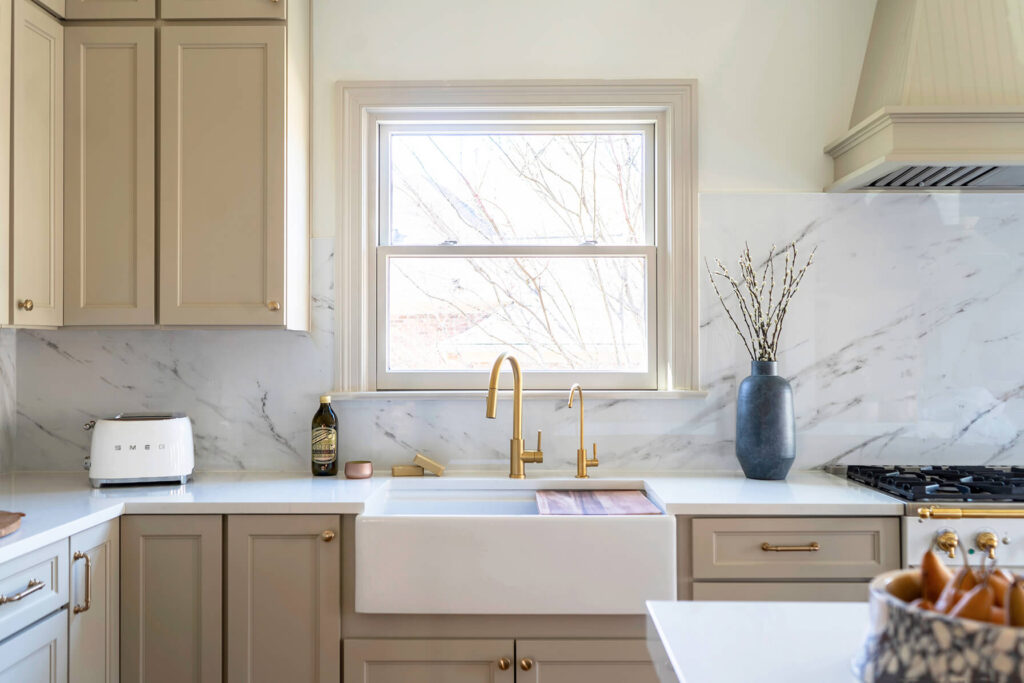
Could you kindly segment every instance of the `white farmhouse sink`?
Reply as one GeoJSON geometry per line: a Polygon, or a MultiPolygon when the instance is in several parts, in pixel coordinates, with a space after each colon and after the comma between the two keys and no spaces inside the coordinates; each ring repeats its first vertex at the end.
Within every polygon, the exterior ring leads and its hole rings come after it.
{"type": "Polygon", "coordinates": [[[645,600],[674,600],[676,596],[676,548],[675,519],[670,515],[624,516],[541,516],[535,503],[535,490],[576,488],[643,489],[642,482],[598,480],[526,480],[440,479],[435,482],[394,480],[367,501],[365,512],[356,517],[356,612],[371,613],[484,614],[645,614],[645,600]]]}

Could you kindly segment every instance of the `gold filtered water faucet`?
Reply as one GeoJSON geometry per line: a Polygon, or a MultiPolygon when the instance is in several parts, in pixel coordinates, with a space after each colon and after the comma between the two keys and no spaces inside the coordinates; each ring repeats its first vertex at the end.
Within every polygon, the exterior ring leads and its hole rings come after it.
{"type": "Polygon", "coordinates": [[[525,450],[522,434],[522,413],[523,385],[521,368],[518,359],[504,351],[496,359],[491,369],[486,406],[486,418],[496,418],[498,391],[498,380],[503,362],[507,359],[511,365],[513,376],[513,415],[512,420],[513,432],[510,444],[510,479],[525,479],[525,463],[543,463],[543,452],[541,448],[541,430],[538,430],[537,450],[525,450]]]}
{"type": "Polygon", "coordinates": [[[589,478],[587,467],[597,467],[599,464],[596,454],[596,443],[593,444],[593,458],[589,458],[584,443],[584,409],[583,392],[582,388],[578,383],[574,383],[570,389],[570,394],[568,402],[569,409],[573,406],[573,399],[576,392],[579,392],[579,447],[577,451],[577,473],[576,478],[589,478]]]}

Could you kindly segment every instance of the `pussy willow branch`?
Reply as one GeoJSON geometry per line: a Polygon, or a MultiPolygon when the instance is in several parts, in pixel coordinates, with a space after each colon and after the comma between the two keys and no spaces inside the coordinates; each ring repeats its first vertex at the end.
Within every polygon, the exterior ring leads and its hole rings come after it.
{"type": "Polygon", "coordinates": [[[716,268],[713,272],[706,259],[705,264],[711,284],[723,307],[752,360],[773,361],[777,359],[778,348],[783,323],[791,301],[797,292],[808,269],[813,263],[816,249],[811,252],[803,266],[797,270],[797,248],[795,242],[778,251],[773,244],[761,273],[754,265],[749,246],[745,244],[738,261],[739,265],[740,281],[736,280],[722,262],[716,258],[716,268]],[[740,317],[743,321],[742,329],[717,285],[716,278],[724,280],[729,286],[735,298],[740,317]],[[774,259],[784,254],[784,267],[778,288],[779,298],[774,300],[776,289],[774,259]]]}

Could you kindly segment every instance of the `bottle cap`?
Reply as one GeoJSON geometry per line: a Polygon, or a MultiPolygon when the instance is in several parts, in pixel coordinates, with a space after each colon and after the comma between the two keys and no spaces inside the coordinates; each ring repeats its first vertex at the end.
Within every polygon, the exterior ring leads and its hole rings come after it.
{"type": "Polygon", "coordinates": [[[320,398],[320,403],[322,404],[327,403],[327,404],[331,403],[331,396],[329,395],[322,395],[320,398]]]}

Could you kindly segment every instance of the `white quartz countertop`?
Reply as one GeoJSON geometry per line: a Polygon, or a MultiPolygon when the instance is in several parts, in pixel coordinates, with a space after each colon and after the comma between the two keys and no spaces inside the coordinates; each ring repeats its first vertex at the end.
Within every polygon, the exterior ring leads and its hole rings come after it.
{"type": "MultiPolygon", "coordinates": [[[[860,647],[868,625],[868,603],[746,602],[648,602],[648,640],[659,644],[668,658],[670,671],[658,670],[663,681],[672,681],[672,674],[681,683],[737,683],[852,682],[856,680],[851,671],[851,660],[860,647]]],[[[656,644],[651,652],[661,654],[656,644]]],[[[655,655],[655,663],[665,659],[655,655]]]]}
{"type": "Polygon", "coordinates": [[[474,473],[394,480],[389,476],[377,476],[368,480],[347,480],[342,477],[316,478],[304,473],[198,473],[190,484],[91,489],[85,473],[16,473],[0,476],[0,510],[26,513],[20,530],[0,540],[0,563],[122,514],[359,514],[369,496],[395,481],[401,481],[401,486],[499,488],[526,484],[534,488],[587,487],[613,483],[642,483],[649,496],[669,514],[711,516],[769,515],[872,516],[902,516],[905,505],[897,500],[820,471],[792,472],[785,482],[748,481],[739,473],[634,474],[606,471],[588,480],[575,480],[570,472],[535,471],[525,482],[512,482],[500,472],[474,473]]]}

